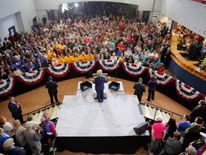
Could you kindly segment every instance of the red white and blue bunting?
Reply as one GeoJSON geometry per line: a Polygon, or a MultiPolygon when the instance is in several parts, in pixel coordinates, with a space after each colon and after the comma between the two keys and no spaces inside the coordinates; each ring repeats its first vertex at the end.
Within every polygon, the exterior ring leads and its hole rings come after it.
{"type": "Polygon", "coordinates": [[[40,82],[44,77],[45,70],[44,69],[42,70],[35,70],[31,72],[26,72],[23,74],[21,74],[17,76],[20,81],[26,84],[30,85],[35,84],[40,82]]]}
{"type": "Polygon", "coordinates": [[[47,72],[51,75],[55,77],[62,77],[66,76],[66,75],[70,70],[70,64],[66,63],[62,63],[64,64],[60,64],[55,66],[51,66],[47,68],[46,69],[47,72]]]}
{"type": "Polygon", "coordinates": [[[200,92],[197,91],[192,87],[184,83],[179,80],[176,80],[176,90],[178,95],[183,98],[187,100],[193,100],[198,98],[202,96],[200,92]]]}
{"type": "Polygon", "coordinates": [[[15,78],[11,77],[10,78],[3,80],[0,81],[0,96],[5,96],[11,93],[15,84],[15,78]]]}
{"type": "Polygon", "coordinates": [[[95,67],[96,63],[97,62],[93,60],[91,61],[86,61],[74,62],[73,65],[74,69],[78,72],[82,74],[86,73],[90,71],[95,67]]]}
{"type": "Polygon", "coordinates": [[[98,61],[100,66],[100,67],[102,70],[110,72],[116,70],[119,66],[120,62],[116,60],[100,60],[98,61]]]}
{"type": "Polygon", "coordinates": [[[166,85],[174,81],[176,80],[172,77],[166,74],[161,75],[160,73],[159,75],[157,71],[153,71],[152,69],[149,69],[149,74],[150,78],[153,76],[155,76],[157,81],[157,84],[160,85],[166,85]]]}
{"type": "Polygon", "coordinates": [[[148,68],[143,66],[139,66],[135,64],[129,63],[124,62],[123,64],[123,68],[126,72],[128,74],[131,76],[135,77],[139,76],[145,72],[147,69],[148,71],[148,68]]]}

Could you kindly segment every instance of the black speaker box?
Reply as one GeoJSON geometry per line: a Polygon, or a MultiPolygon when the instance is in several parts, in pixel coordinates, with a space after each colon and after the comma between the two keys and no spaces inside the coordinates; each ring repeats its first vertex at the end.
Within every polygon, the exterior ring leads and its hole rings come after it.
{"type": "Polygon", "coordinates": [[[149,129],[148,124],[147,122],[143,122],[141,123],[137,126],[138,127],[133,128],[135,132],[137,135],[141,135],[141,134],[145,133],[145,131],[149,129]]]}
{"type": "Polygon", "coordinates": [[[111,89],[117,91],[120,89],[120,83],[113,81],[109,84],[109,89],[111,89]]]}
{"type": "Polygon", "coordinates": [[[87,81],[80,83],[80,89],[83,91],[88,90],[86,89],[92,88],[92,83],[87,81]]]}

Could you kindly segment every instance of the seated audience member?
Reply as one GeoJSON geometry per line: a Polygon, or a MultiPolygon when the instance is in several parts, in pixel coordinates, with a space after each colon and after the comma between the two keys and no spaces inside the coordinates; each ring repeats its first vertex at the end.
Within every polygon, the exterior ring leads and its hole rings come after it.
{"type": "Polygon", "coordinates": [[[23,133],[25,130],[25,129],[21,124],[19,120],[15,120],[14,123],[14,128],[16,141],[19,146],[25,147],[26,145],[26,141],[23,133]]]}
{"type": "Polygon", "coordinates": [[[181,136],[184,136],[185,134],[186,129],[188,129],[189,128],[191,123],[190,122],[190,116],[188,115],[184,115],[183,117],[183,121],[179,122],[178,125],[178,130],[181,134],[181,136]]]}
{"type": "Polygon", "coordinates": [[[176,155],[180,153],[182,149],[182,145],[181,136],[179,132],[177,130],[175,133],[174,131],[174,136],[173,138],[169,137],[166,141],[164,148],[164,150],[166,154],[167,155],[176,155]]]}
{"type": "Polygon", "coordinates": [[[192,110],[190,114],[191,119],[191,123],[195,121],[194,120],[197,118],[195,117],[202,117],[205,122],[206,120],[206,114],[205,116],[206,110],[206,101],[202,100],[201,99],[198,103],[198,105],[194,108],[192,110]]]}
{"type": "Polygon", "coordinates": [[[33,154],[38,155],[42,154],[41,153],[42,146],[41,144],[41,140],[42,136],[40,132],[41,132],[41,128],[37,128],[39,129],[36,131],[32,129],[32,124],[27,123],[25,127],[26,127],[26,130],[24,132],[24,136],[26,140],[27,144],[31,150],[33,154]]]}
{"type": "Polygon", "coordinates": [[[15,146],[14,140],[11,138],[10,138],[6,140],[3,145],[5,152],[7,155],[25,155],[26,153],[24,149],[24,148],[17,146],[15,146]]]}
{"type": "Polygon", "coordinates": [[[54,146],[57,134],[57,131],[56,131],[54,123],[50,120],[50,118],[49,114],[45,113],[44,116],[45,120],[44,125],[44,129],[43,129],[47,139],[48,139],[48,143],[50,148],[49,149],[50,152],[56,151],[56,150],[55,146],[54,146]]]}

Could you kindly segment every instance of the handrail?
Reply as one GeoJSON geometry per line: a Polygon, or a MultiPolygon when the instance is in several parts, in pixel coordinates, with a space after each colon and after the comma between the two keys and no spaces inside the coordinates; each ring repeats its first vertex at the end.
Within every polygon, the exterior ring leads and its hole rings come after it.
{"type": "Polygon", "coordinates": [[[141,103],[139,104],[146,105],[150,105],[152,107],[156,108],[155,114],[153,119],[155,120],[156,115],[157,111],[157,110],[161,110],[166,112],[169,113],[170,113],[171,117],[174,115],[176,115],[182,118],[183,118],[183,115],[176,113],[172,111],[168,110],[164,108],[162,108],[158,106],[151,103],[141,103]]]}
{"type": "Polygon", "coordinates": [[[28,115],[33,114],[40,111],[50,108],[52,105],[50,104],[51,105],[47,105],[45,106],[32,111],[22,115],[23,117],[28,115]]]}

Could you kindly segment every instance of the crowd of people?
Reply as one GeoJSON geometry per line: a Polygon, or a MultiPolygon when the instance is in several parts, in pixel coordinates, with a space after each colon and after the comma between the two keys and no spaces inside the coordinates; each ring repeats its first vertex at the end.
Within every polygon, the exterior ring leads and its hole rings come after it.
{"type": "Polygon", "coordinates": [[[152,138],[151,143],[149,148],[151,152],[152,152],[156,155],[202,155],[203,153],[206,149],[206,133],[205,135],[206,129],[205,125],[206,119],[205,115],[206,109],[206,101],[204,100],[200,100],[198,106],[197,106],[193,109],[189,115],[184,115],[183,120],[179,122],[175,122],[177,121],[173,118],[170,118],[168,122],[166,124],[162,122],[163,120],[162,116],[157,116],[156,118],[156,122],[152,125],[151,126],[151,136],[152,138]]]}
{"type": "MultiPolygon", "coordinates": [[[[8,122],[6,118],[4,116],[0,116],[0,154],[11,155],[41,155],[43,151],[43,146],[42,146],[44,143],[44,152],[52,152],[56,151],[56,147],[54,146],[57,133],[56,131],[54,122],[50,120],[50,117],[48,113],[44,113],[41,119],[41,123],[40,124],[34,121],[32,116],[28,114],[27,120],[22,122],[21,118],[12,117],[16,120],[11,121],[13,122],[8,122]]],[[[15,99],[16,98],[12,97],[9,103],[14,102],[18,103],[19,107],[16,107],[16,109],[19,109],[20,105],[15,99]]]]}
{"type": "MultiPolygon", "coordinates": [[[[166,26],[159,26],[151,24],[142,23],[135,20],[131,20],[123,16],[105,16],[89,17],[83,15],[65,23],[59,23],[55,22],[48,24],[45,18],[42,25],[37,20],[33,20],[32,32],[19,34],[16,31],[14,36],[10,36],[0,42],[0,79],[6,79],[10,76],[31,72],[46,67],[63,63],[70,63],[78,61],[97,60],[109,59],[116,61],[123,61],[149,67],[162,73],[164,69],[162,62],[167,67],[169,59],[170,49],[170,35],[167,30],[166,26]],[[161,56],[158,54],[160,49],[161,56]]],[[[44,114],[40,125],[34,122],[31,116],[28,117],[26,122],[23,121],[20,104],[12,97],[9,104],[9,108],[15,121],[12,123],[7,122],[6,117],[0,116],[0,152],[12,155],[17,154],[22,155],[32,153],[36,155],[41,154],[42,139],[46,139],[50,151],[55,151],[54,143],[57,134],[54,124],[47,113],[44,114]]],[[[194,155],[198,152],[201,152],[202,147],[197,148],[191,143],[200,138],[200,132],[205,132],[205,120],[206,105],[205,101],[200,101],[199,107],[194,108],[190,115],[185,117],[186,121],[178,123],[172,117],[167,124],[162,123],[162,117],[157,117],[156,122],[151,126],[152,132],[152,137],[154,144],[157,148],[154,147],[150,150],[155,154],[164,154],[175,155],[180,153],[185,150],[187,155],[194,155]]],[[[147,101],[154,100],[154,92],[156,89],[155,79],[153,78],[148,82],[149,90],[147,101]]],[[[145,88],[140,79],[139,84],[133,88],[142,87],[142,92],[135,92],[140,101],[145,88]]],[[[54,95],[56,102],[59,102],[55,90],[55,94],[50,95],[52,104],[54,95]]],[[[53,84],[55,88],[58,86],[53,84]]],[[[102,102],[102,97],[99,102],[102,102]]]]}
{"type": "Polygon", "coordinates": [[[178,40],[177,49],[180,50],[186,51],[187,57],[191,60],[196,61],[200,61],[199,66],[201,70],[206,70],[206,43],[203,37],[200,36],[191,31],[186,28],[182,27],[184,26],[179,26],[176,31],[176,33],[178,36],[178,40]]]}
{"type": "Polygon", "coordinates": [[[69,63],[79,61],[108,59],[124,61],[141,65],[141,64],[154,69],[157,69],[160,63],[167,59],[167,49],[169,49],[170,35],[164,30],[167,30],[166,26],[159,27],[155,25],[138,22],[135,20],[131,20],[123,16],[99,16],[95,17],[81,16],[82,17],[77,17],[72,21],[64,23],[53,22],[47,25],[45,20],[43,25],[36,20],[33,21],[32,32],[19,34],[16,32],[14,36],[6,38],[0,42],[0,79],[5,79],[9,76],[21,74],[53,65],[64,63],[69,63]],[[162,54],[161,61],[158,52],[158,50],[162,45],[164,54],[162,54]]]}

